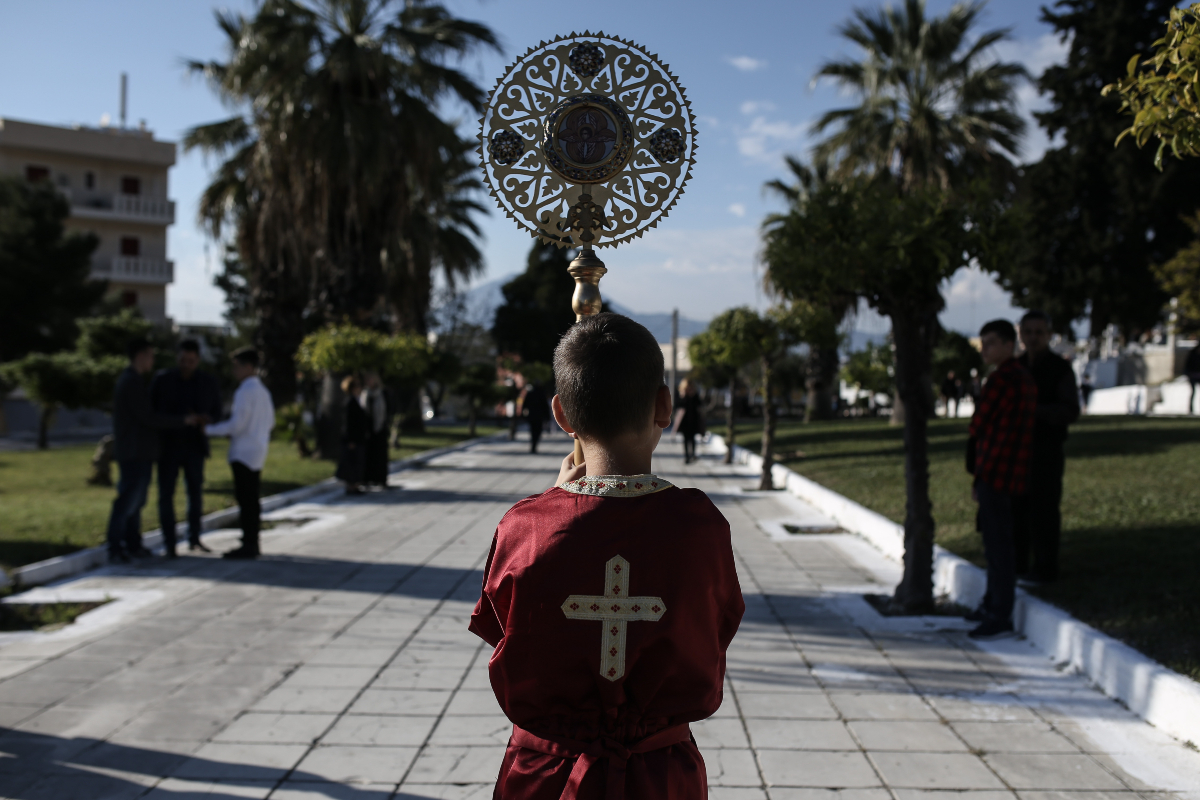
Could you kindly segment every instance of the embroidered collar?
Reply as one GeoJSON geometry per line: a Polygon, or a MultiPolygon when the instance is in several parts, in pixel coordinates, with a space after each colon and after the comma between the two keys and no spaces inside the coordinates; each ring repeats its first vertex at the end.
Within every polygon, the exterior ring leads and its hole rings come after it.
{"type": "Polygon", "coordinates": [[[674,486],[670,482],[652,474],[644,474],[629,476],[588,476],[561,484],[559,488],[572,493],[596,496],[627,497],[636,497],[655,493],[674,486]]]}

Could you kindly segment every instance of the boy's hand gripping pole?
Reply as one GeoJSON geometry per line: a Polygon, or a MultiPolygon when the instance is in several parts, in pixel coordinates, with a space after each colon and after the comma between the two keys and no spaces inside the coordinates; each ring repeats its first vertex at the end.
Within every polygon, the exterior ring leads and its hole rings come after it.
{"type": "MultiPolygon", "coordinates": [[[[567,268],[577,285],[572,298],[572,306],[578,322],[587,316],[601,312],[602,302],[598,285],[601,278],[606,274],[607,270],[603,262],[597,258],[593,249],[585,245],[567,268]]],[[[583,464],[584,456],[580,440],[576,437],[574,448],[574,465],[583,464]]]]}

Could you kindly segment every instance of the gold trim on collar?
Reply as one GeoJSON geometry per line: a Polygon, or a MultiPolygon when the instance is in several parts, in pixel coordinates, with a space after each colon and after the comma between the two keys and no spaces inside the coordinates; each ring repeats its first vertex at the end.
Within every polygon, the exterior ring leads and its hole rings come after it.
{"type": "Polygon", "coordinates": [[[576,494],[611,497],[637,497],[655,493],[674,486],[670,482],[652,474],[644,474],[629,476],[586,476],[576,480],[563,483],[558,488],[576,494]]]}

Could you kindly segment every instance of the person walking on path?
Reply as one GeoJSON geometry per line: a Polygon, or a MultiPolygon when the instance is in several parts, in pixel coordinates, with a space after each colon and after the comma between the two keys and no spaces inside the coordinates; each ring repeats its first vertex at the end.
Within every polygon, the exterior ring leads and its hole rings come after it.
{"type": "Polygon", "coordinates": [[[704,432],[703,413],[699,396],[693,383],[688,379],[683,379],[679,386],[679,393],[676,401],[675,418],[673,433],[683,434],[684,462],[686,464],[696,460],[696,436],[704,432]]]}
{"type": "Polygon", "coordinates": [[[982,534],[987,565],[987,589],[981,608],[966,617],[980,624],[968,634],[972,638],[986,640],[1013,635],[1012,615],[1015,593],[1013,526],[1013,501],[1027,490],[1038,391],[1032,376],[1014,357],[1016,334],[1013,324],[1005,320],[995,320],[984,325],[981,331],[982,354],[985,364],[995,368],[983,385],[980,399],[969,426],[967,469],[974,477],[973,497],[978,503],[978,527],[982,534]]]}
{"type": "Polygon", "coordinates": [[[582,444],[584,462],[565,456],[555,486],[515,504],[498,524],[485,568],[481,593],[468,628],[494,648],[489,664],[492,688],[513,728],[492,797],[531,800],[599,800],[603,798],[702,800],[708,796],[705,766],[688,724],[710,717],[721,704],[727,651],[745,611],[726,519],[703,491],[679,488],[649,472],[655,448],[672,418],[671,392],[663,384],[663,355],[654,335],[632,320],[609,312],[582,318],[563,335],[554,354],[555,421],[582,444]]]}
{"type": "Polygon", "coordinates": [[[1188,409],[1188,414],[1193,416],[1196,412],[1196,407],[1195,403],[1196,399],[1197,387],[1200,386],[1200,344],[1189,352],[1186,358],[1184,372],[1190,384],[1190,391],[1188,409]]]}
{"type": "Polygon", "coordinates": [[[947,418],[957,418],[958,414],[958,405],[962,395],[962,386],[961,381],[957,379],[954,370],[950,370],[941,385],[940,389],[945,405],[947,418]]]}
{"type": "MultiPolygon", "coordinates": [[[[190,550],[210,551],[200,540],[203,499],[204,463],[211,453],[208,438],[199,426],[185,429],[167,429],[161,433],[158,466],[158,509],[167,557],[176,557],[176,519],[174,497],[179,472],[183,472],[187,501],[188,540],[190,550]]],[[[178,344],[177,366],[158,372],[150,386],[151,403],[156,413],[180,415],[196,414],[208,421],[219,419],[222,410],[220,391],[215,377],[200,369],[200,347],[195,339],[185,339],[178,344]]]]}
{"type": "Polygon", "coordinates": [[[364,494],[363,486],[366,462],[366,451],[371,431],[371,427],[367,413],[360,403],[361,385],[357,377],[348,375],[340,385],[345,396],[344,415],[344,427],[341,452],[335,477],[345,484],[345,494],[350,495],[364,494]]]}
{"type": "Polygon", "coordinates": [[[365,376],[365,388],[361,397],[361,404],[366,414],[369,425],[369,435],[365,446],[364,467],[364,484],[387,488],[388,479],[390,415],[386,393],[377,372],[367,372],[365,376]]]}
{"type": "Polygon", "coordinates": [[[544,392],[536,383],[528,383],[525,388],[520,402],[521,414],[527,418],[529,427],[531,444],[530,453],[535,454],[546,423],[550,417],[549,402],[544,392]]]}
{"type": "Polygon", "coordinates": [[[129,563],[131,559],[148,557],[152,554],[144,545],[141,532],[141,512],[147,498],[154,463],[159,457],[159,430],[183,429],[187,425],[198,425],[204,420],[197,414],[158,413],[153,408],[146,379],[154,365],[154,350],[150,342],[139,337],[128,344],[129,365],[120,373],[115,386],[113,402],[114,456],[119,468],[117,492],[112,505],[107,530],[107,548],[109,561],[115,563],[129,563]]]}
{"type": "Polygon", "coordinates": [[[261,554],[259,539],[261,524],[261,507],[260,503],[261,473],[267,456],[271,434],[275,423],[274,406],[269,392],[258,377],[259,356],[257,351],[247,346],[232,353],[233,374],[239,385],[234,395],[230,419],[205,426],[205,432],[210,436],[230,436],[228,457],[233,477],[242,533],[241,547],[225,553],[222,557],[234,559],[254,559],[261,554]]]}
{"type": "Polygon", "coordinates": [[[1024,352],[1018,360],[1031,374],[1037,387],[1037,403],[1028,491],[1014,503],[1015,568],[1018,575],[1039,583],[1052,582],[1058,578],[1061,529],[1061,505],[1065,464],[1064,446],[1068,435],[1068,426],[1080,417],[1080,403],[1074,370],[1069,362],[1050,350],[1051,320],[1044,312],[1032,310],[1021,318],[1019,330],[1024,352]]]}

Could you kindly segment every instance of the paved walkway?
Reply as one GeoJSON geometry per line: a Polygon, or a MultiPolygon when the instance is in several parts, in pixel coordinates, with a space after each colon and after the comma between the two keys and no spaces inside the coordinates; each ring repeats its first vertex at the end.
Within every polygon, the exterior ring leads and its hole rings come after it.
{"type": "MultiPolygon", "coordinates": [[[[57,633],[0,635],[0,796],[25,800],[237,798],[379,800],[419,798],[487,800],[509,730],[487,685],[487,648],[466,631],[494,524],[514,501],[549,485],[565,443],[549,441],[546,456],[528,456],[523,444],[487,444],[436,459],[425,468],[392,476],[404,489],[350,500],[334,495],[278,512],[264,545],[269,557],[249,564],[193,557],[134,568],[101,570],[42,593],[67,598],[110,596],[116,600],[57,633]]],[[[898,568],[850,534],[790,534],[829,526],[820,515],[784,494],[749,492],[754,480],[711,457],[685,469],[674,445],[665,445],[655,471],[709,492],[731,522],[748,614],[730,652],[726,702],[714,718],[694,725],[716,800],[912,800],[932,789],[973,793],[962,800],[1131,798],[1200,797],[1200,755],[1158,732],[1015,640],[976,648],[957,619],[881,619],[861,598],[894,582],[898,568]]]]}

